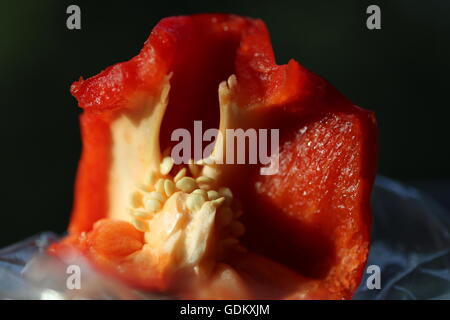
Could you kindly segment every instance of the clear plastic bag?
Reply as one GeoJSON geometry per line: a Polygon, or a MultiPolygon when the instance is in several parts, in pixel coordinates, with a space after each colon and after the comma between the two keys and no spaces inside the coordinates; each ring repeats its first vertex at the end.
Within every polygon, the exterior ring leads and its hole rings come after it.
{"type": "Polygon", "coordinates": [[[368,265],[378,265],[381,270],[381,290],[369,290],[366,285],[367,273],[353,299],[450,299],[450,214],[432,199],[417,190],[384,177],[377,177],[372,199],[373,215],[372,242],[369,258],[368,265]]]}
{"type": "MultiPolygon", "coordinates": [[[[353,299],[450,299],[450,215],[437,203],[417,190],[384,177],[378,177],[375,184],[372,200],[373,218],[372,243],[368,265],[378,265],[381,270],[381,288],[369,290],[366,284],[369,273],[365,275],[353,299]]],[[[66,265],[48,256],[44,252],[49,243],[58,239],[56,234],[45,232],[0,250],[0,299],[166,299],[171,297],[141,292],[127,287],[95,272],[83,261],[76,261],[83,271],[83,287],[79,290],[69,290],[67,284],[68,274],[66,265]]]]}

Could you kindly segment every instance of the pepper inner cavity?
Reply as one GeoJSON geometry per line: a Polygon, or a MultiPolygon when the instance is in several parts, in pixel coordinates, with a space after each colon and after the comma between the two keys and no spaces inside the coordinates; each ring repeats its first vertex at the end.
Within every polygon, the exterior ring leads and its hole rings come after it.
{"type": "MultiPolygon", "coordinates": [[[[225,141],[219,139],[216,143],[212,154],[207,158],[196,162],[191,159],[187,163],[176,165],[169,149],[151,158],[158,161],[152,163],[143,173],[148,175],[131,192],[131,197],[128,203],[132,224],[139,230],[145,233],[145,241],[142,251],[148,258],[150,264],[159,272],[164,273],[186,268],[190,268],[197,272],[201,269],[209,268],[217,261],[223,261],[230,252],[246,250],[240,245],[239,239],[245,232],[244,225],[238,220],[242,213],[242,206],[227,186],[222,183],[224,175],[224,166],[217,165],[219,159],[224,156],[223,151],[225,141]]],[[[219,102],[221,110],[220,132],[235,125],[237,109],[231,102],[231,96],[236,84],[236,79],[233,75],[219,86],[219,102]]],[[[156,126],[151,126],[159,129],[167,102],[167,94],[169,86],[168,81],[157,110],[158,117],[154,119],[156,126]]],[[[146,151],[159,150],[158,134],[153,134],[152,148],[146,151]]]]}

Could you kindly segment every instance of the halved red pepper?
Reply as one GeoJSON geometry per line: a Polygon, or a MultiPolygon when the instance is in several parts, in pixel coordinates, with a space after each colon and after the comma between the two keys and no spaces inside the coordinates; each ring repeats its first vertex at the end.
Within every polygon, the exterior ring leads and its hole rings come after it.
{"type": "MultiPolygon", "coordinates": [[[[350,299],[359,284],[368,255],[371,217],[369,200],[376,168],[376,125],[373,113],[355,106],[327,82],[291,59],[287,65],[276,65],[267,29],[262,21],[233,15],[210,14],[165,18],[156,25],[140,53],[129,61],[117,64],[88,79],[75,82],[70,89],[84,111],[81,118],[83,149],[76,182],[74,207],[67,238],[50,250],[61,255],[68,247],[77,248],[92,260],[98,268],[143,289],[175,292],[180,297],[203,298],[350,299]],[[219,172],[214,187],[228,187],[241,202],[242,220],[246,230],[236,249],[220,257],[207,251],[219,250],[216,245],[208,245],[198,263],[178,268],[182,254],[174,252],[177,245],[172,245],[169,256],[158,248],[175,239],[156,234],[168,226],[156,221],[149,229],[132,226],[126,212],[127,200],[136,184],[144,182],[147,171],[160,172],[156,164],[164,160],[159,151],[171,146],[170,136],[175,128],[192,128],[193,120],[203,120],[203,129],[232,127],[280,129],[279,171],[274,175],[260,175],[259,167],[254,165],[218,165],[209,167],[219,172]],[[180,273],[186,278],[199,281],[181,281],[180,273]]],[[[180,197],[169,204],[169,196],[165,195],[165,205],[176,207],[187,201],[186,194],[180,191],[180,197]]],[[[225,210],[208,208],[202,201],[204,217],[213,212],[217,222],[225,210]]],[[[214,224],[214,235],[208,234],[206,241],[216,241],[222,234],[214,224]]],[[[162,179],[167,176],[171,179],[183,169],[175,165],[162,179]]],[[[185,239],[191,237],[185,230],[195,228],[193,224],[183,230],[185,239]]],[[[196,250],[183,242],[183,251],[196,250]]],[[[157,183],[153,186],[143,192],[158,190],[157,183]]]]}

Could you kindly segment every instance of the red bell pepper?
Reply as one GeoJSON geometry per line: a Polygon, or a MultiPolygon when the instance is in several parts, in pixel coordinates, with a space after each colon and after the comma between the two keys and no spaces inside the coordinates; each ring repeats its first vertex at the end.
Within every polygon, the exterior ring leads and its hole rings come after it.
{"type": "Polygon", "coordinates": [[[262,21],[233,15],[208,14],[165,18],[156,25],[140,53],[129,61],[117,64],[86,80],[81,79],[72,85],[71,91],[84,111],[81,117],[83,149],[76,182],[74,206],[67,238],[50,249],[57,254],[74,247],[84,254],[101,270],[143,289],[175,292],[178,296],[188,298],[350,299],[358,286],[368,256],[371,218],[369,201],[376,165],[376,124],[374,114],[356,106],[323,79],[307,70],[294,60],[280,66],[276,64],[267,29],[262,21]],[[194,180],[186,177],[184,185],[178,185],[176,175],[183,176],[186,168],[172,164],[160,151],[174,145],[169,136],[177,128],[192,128],[193,120],[202,120],[204,128],[227,128],[280,128],[279,172],[273,175],[261,175],[257,165],[233,165],[189,166],[193,177],[203,174],[211,184],[196,191],[190,184],[194,180]],[[177,222],[172,212],[196,212],[188,222],[177,222]],[[167,221],[182,224],[176,232],[169,234],[167,221]],[[230,223],[234,229],[220,232],[219,223],[230,223]],[[132,216],[127,213],[130,194],[133,198],[131,205],[132,216]],[[222,250],[227,242],[234,250],[222,250]],[[217,174],[208,176],[205,170],[211,170],[217,174]],[[232,234],[235,238],[222,239],[232,234]]]}

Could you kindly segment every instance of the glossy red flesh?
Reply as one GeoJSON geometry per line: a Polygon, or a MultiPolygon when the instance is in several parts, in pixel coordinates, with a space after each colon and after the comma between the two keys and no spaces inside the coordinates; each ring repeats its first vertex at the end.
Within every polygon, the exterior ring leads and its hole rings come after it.
{"type": "MultiPolygon", "coordinates": [[[[71,91],[84,111],[81,120],[83,140],[83,152],[78,173],[73,215],[69,229],[72,235],[65,243],[81,245],[76,235],[91,230],[95,222],[107,216],[107,192],[111,142],[109,126],[118,110],[134,107],[130,102],[135,95],[144,93],[150,95],[158,89],[164,76],[172,72],[170,102],[163,123],[161,143],[167,146],[169,135],[174,128],[183,127],[190,128],[194,119],[203,119],[204,128],[218,126],[217,85],[233,73],[238,78],[237,99],[241,108],[255,107],[265,112],[267,128],[281,128],[280,172],[273,176],[254,175],[245,184],[251,191],[243,198],[246,211],[244,218],[248,232],[244,240],[249,248],[292,269],[311,287],[302,293],[291,292],[291,298],[350,298],[361,277],[369,246],[370,215],[369,198],[375,172],[376,129],[373,114],[355,107],[324,80],[308,71],[292,60],[285,66],[276,66],[267,30],[262,21],[228,15],[197,15],[197,16],[165,18],[155,27],[140,54],[129,61],[112,66],[91,78],[73,83],[71,91]]],[[[120,257],[139,247],[132,233],[122,226],[117,234],[129,239],[118,246],[114,237],[102,236],[101,229],[115,228],[104,224],[89,234],[89,241],[84,243],[83,250],[102,266],[120,264],[120,257]],[[106,248],[112,244],[113,254],[106,248]]],[[[140,266],[127,266],[128,273],[122,275],[127,281],[152,287],[146,270],[140,266]]],[[[234,264],[243,271],[248,266],[264,269],[260,264],[242,259],[234,264]]],[[[103,234],[110,235],[107,229],[103,234]]]]}

